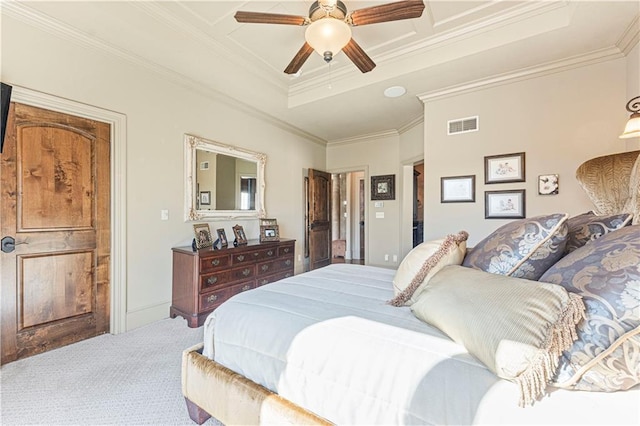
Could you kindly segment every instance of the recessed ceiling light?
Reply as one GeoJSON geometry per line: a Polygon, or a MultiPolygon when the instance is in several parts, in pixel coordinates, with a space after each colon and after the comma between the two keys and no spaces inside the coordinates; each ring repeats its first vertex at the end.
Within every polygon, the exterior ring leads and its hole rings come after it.
{"type": "Polygon", "coordinates": [[[389,98],[393,98],[402,96],[406,93],[406,89],[404,87],[400,86],[393,86],[384,90],[384,95],[389,98]]]}

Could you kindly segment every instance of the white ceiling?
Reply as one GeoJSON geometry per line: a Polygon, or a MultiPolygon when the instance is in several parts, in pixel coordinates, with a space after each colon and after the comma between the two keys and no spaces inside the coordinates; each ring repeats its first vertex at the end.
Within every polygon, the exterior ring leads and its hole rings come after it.
{"type": "MultiPolygon", "coordinates": [[[[96,47],[148,66],[172,78],[218,96],[223,94],[244,108],[248,107],[322,140],[331,142],[374,133],[399,130],[421,118],[423,104],[417,97],[450,87],[539,66],[551,67],[569,62],[586,63],[594,58],[621,55],[637,41],[640,30],[640,1],[425,1],[426,8],[421,18],[352,28],[353,37],[378,65],[373,71],[363,74],[340,52],[329,67],[316,53],[303,65],[299,78],[284,74],[284,69],[303,44],[305,27],[263,24],[238,24],[233,17],[236,10],[305,15],[312,1],[290,1],[55,1],[2,3],[3,12],[53,28],[52,24],[96,47]],[[405,86],[408,92],[400,98],[388,99],[383,96],[384,89],[395,84],[405,86]]],[[[389,2],[344,0],[349,11],[389,2]]]]}

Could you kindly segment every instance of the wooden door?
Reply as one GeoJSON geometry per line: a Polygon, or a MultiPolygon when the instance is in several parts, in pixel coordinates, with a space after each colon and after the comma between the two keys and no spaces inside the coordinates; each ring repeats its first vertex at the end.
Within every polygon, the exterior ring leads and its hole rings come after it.
{"type": "Polygon", "coordinates": [[[365,192],[364,179],[360,179],[359,182],[359,228],[360,258],[363,262],[365,258],[365,192]]]}
{"type": "Polygon", "coordinates": [[[325,172],[309,169],[309,264],[311,270],[326,266],[331,263],[331,231],[330,227],[331,221],[331,175],[325,172]]]}
{"type": "Polygon", "coordinates": [[[110,140],[108,124],[24,105],[12,103],[8,120],[4,151],[0,157],[1,204],[0,209],[0,231],[5,243],[0,255],[1,339],[1,362],[5,363],[104,333],[109,331],[110,283],[109,271],[110,257],[110,140]],[[11,237],[16,241],[13,251],[10,242],[11,237]]]}

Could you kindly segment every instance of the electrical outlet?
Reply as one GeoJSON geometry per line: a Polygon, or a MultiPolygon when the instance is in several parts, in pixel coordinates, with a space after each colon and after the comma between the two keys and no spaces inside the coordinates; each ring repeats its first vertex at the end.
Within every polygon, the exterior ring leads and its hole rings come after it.
{"type": "Polygon", "coordinates": [[[384,260],[388,262],[389,260],[389,256],[390,255],[386,254],[385,253],[384,260]]]}
{"type": "Polygon", "coordinates": [[[165,221],[168,220],[169,220],[169,210],[161,210],[161,220],[165,221]]]}

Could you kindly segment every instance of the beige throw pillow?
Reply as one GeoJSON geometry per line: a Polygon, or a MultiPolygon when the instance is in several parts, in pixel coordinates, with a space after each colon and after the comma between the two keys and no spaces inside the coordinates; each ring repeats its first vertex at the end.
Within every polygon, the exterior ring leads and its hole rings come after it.
{"type": "Polygon", "coordinates": [[[453,340],[462,345],[499,377],[514,381],[520,386],[520,406],[530,405],[543,394],[547,385],[555,374],[562,351],[569,349],[577,338],[576,325],[583,319],[585,307],[580,296],[567,292],[562,286],[493,274],[461,266],[446,266],[433,276],[418,300],[411,308],[416,317],[440,329],[453,340]]]}
{"type": "Polygon", "coordinates": [[[466,253],[466,241],[469,233],[461,231],[457,234],[451,234],[442,239],[422,243],[410,251],[401,263],[393,280],[394,298],[389,303],[394,306],[411,305],[416,301],[423,288],[432,276],[443,267],[449,265],[461,265],[466,253]]]}

